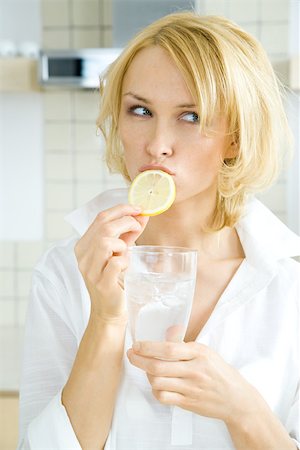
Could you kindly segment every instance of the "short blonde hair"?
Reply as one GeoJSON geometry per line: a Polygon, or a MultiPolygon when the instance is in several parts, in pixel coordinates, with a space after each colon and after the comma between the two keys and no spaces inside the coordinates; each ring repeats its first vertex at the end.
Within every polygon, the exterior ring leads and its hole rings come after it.
{"type": "Polygon", "coordinates": [[[118,136],[118,122],[121,105],[122,85],[125,73],[137,52],[149,46],[158,45],[167,51],[183,75],[190,91],[199,106],[200,128],[209,133],[209,125],[216,114],[220,113],[227,119],[229,132],[236,144],[236,156],[223,162],[218,178],[217,200],[214,216],[210,226],[210,230],[219,230],[226,226],[234,226],[240,217],[248,194],[258,192],[270,186],[278,174],[282,159],[282,152],[291,135],[282,103],[282,89],[264,49],[258,41],[234,23],[222,17],[216,16],[201,16],[192,12],[181,12],[168,15],[154,22],[139,33],[127,46],[115,62],[108,69],[100,82],[100,111],[97,124],[106,139],[106,162],[111,171],[122,173],[126,180],[130,180],[124,162],[122,146],[118,136]]]}

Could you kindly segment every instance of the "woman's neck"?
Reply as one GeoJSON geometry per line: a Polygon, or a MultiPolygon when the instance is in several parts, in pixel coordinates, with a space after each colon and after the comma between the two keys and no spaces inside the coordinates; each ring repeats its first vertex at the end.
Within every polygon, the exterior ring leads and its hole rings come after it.
{"type": "Polygon", "coordinates": [[[157,216],[151,217],[145,230],[137,241],[137,245],[162,245],[188,247],[197,249],[201,256],[211,259],[225,259],[235,257],[244,257],[244,253],[235,229],[226,227],[219,231],[215,232],[208,232],[206,231],[214,212],[215,205],[204,201],[202,202],[197,198],[175,204],[169,210],[162,214],[157,216]]]}

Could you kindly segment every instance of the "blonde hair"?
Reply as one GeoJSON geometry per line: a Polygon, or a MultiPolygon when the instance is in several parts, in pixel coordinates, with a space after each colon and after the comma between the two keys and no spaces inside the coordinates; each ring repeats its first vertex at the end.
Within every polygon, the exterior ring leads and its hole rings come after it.
{"type": "Polygon", "coordinates": [[[149,46],[158,45],[166,50],[182,73],[189,89],[199,107],[200,128],[209,133],[209,126],[217,112],[225,116],[228,123],[228,132],[232,137],[236,145],[236,156],[223,162],[218,178],[217,200],[214,216],[210,226],[210,230],[219,230],[226,226],[233,227],[241,215],[248,194],[258,192],[270,186],[277,176],[281,165],[282,152],[291,136],[281,98],[281,86],[275,75],[267,55],[259,42],[233,22],[218,16],[201,16],[191,12],[181,12],[168,15],[154,22],[139,33],[127,46],[115,62],[109,67],[100,83],[100,113],[96,123],[106,139],[106,162],[111,171],[122,173],[126,180],[130,180],[124,162],[122,146],[118,136],[118,122],[121,104],[122,86],[125,73],[137,52],[149,46]]]}

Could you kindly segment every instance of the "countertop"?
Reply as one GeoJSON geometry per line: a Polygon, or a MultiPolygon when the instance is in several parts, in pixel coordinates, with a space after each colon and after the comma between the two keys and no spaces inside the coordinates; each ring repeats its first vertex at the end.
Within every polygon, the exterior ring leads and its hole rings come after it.
{"type": "Polygon", "coordinates": [[[20,377],[21,359],[23,342],[24,328],[22,327],[10,327],[2,326],[0,329],[0,391],[5,392],[19,392],[20,377]]]}

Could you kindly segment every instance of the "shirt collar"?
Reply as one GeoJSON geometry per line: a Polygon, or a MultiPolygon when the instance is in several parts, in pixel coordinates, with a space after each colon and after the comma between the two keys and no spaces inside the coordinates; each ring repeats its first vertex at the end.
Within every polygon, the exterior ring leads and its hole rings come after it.
{"type": "Polygon", "coordinates": [[[81,236],[86,232],[88,228],[94,220],[99,212],[114,206],[121,203],[128,203],[128,189],[124,188],[118,189],[113,189],[105,191],[98,195],[82,206],[68,214],[65,219],[79,234],[81,236]]]}
{"type": "Polygon", "coordinates": [[[236,229],[243,247],[247,260],[259,265],[289,257],[300,256],[300,237],[292,231],[282,222],[265,206],[257,198],[253,198],[246,204],[245,213],[236,225],[236,229]]]}
{"type": "MultiPolygon", "coordinates": [[[[254,198],[248,202],[244,214],[237,224],[236,229],[240,239],[247,260],[251,263],[258,265],[269,263],[273,261],[288,257],[300,256],[300,237],[293,232],[284,224],[267,208],[258,200],[254,198]]],[[[80,236],[84,234],[99,212],[106,209],[121,203],[127,203],[127,198],[128,188],[108,190],[98,195],[87,203],[66,216],[65,220],[78,232],[80,236]]]]}

